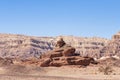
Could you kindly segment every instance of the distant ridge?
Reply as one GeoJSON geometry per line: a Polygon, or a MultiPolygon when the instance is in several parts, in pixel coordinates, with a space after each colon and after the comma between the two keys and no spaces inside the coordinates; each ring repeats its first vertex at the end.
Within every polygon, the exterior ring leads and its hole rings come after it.
{"type": "MultiPolygon", "coordinates": [[[[6,58],[4,57],[14,58],[18,58],[25,59],[33,57],[35,58],[39,58],[41,54],[42,54],[49,50],[52,50],[55,45],[56,41],[59,37],[62,37],[67,44],[71,45],[76,48],[76,53],[79,53],[81,57],[82,56],[87,56],[97,58],[99,58],[103,56],[106,56],[106,54],[109,54],[105,52],[108,51],[108,52],[113,49],[113,53],[109,53],[115,55],[114,54],[114,48],[110,49],[109,49],[106,47],[111,45],[110,44],[117,41],[117,43],[119,43],[119,39],[117,40],[116,39],[114,40],[115,37],[110,40],[104,38],[94,37],[88,37],[90,38],[85,37],[69,36],[65,36],[49,37],[43,37],[29,36],[17,34],[4,34],[0,33],[0,57],[6,58]]],[[[116,53],[115,54],[119,55],[119,48],[116,53]]]]}

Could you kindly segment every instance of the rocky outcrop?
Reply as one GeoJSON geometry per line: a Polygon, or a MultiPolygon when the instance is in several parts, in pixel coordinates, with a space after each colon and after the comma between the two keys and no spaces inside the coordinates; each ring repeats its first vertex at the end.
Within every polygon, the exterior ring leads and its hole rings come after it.
{"type": "Polygon", "coordinates": [[[86,56],[91,57],[98,58],[102,57],[100,51],[104,46],[106,46],[109,41],[109,40],[102,38],[92,37],[94,38],[86,38],[88,37],[85,38],[81,37],[67,36],[61,36],[64,40],[64,41],[70,45],[71,45],[76,49],[76,53],[77,53],[81,54],[79,55],[83,57],[88,57],[86,56]]]}
{"type": "Polygon", "coordinates": [[[42,67],[54,66],[58,67],[68,65],[81,65],[86,66],[90,64],[91,63],[96,63],[96,61],[92,58],[88,57],[84,57],[84,58],[79,56],[78,54],[76,57],[75,53],[76,55],[75,50],[75,48],[67,45],[63,40],[62,37],[59,41],[58,40],[56,45],[58,45],[53,50],[46,53],[42,55],[41,54],[41,59],[44,61],[39,65],[42,67]]]}
{"type": "Polygon", "coordinates": [[[48,38],[41,38],[26,36],[22,35],[18,35],[4,34],[0,34],[0,57],[7,58],[5,57],[10,58],[18,58],[25,59],[33,57],[38,58],[39,58],[40,55],[44,52],[52,49],[52,42],[48,41],[50,40],[46,41],[44,39],[48,40],[46,39],[48,38]]]}
{"type": "Polygon", "coordinates": [[[13,63],[12,59],[6,58],[1,58],[0,56],[0,66],[10,66],[12,63],[13,65],[13,63]]]}
{"type": "MultiPolygon", "coordinates": [[[[23,59],[34,58],[32,57],[37,58],[39,58],[40,55],[44,53],[46,53],[46,51],[50,51],[51,50],[56,46],[55,44],[58,38],[61,37],[63,38],[65,42],[69,45],[71,45],[76,49],[75,53],[81,54],[79,55],[83,57],[89,56],[87,57],[93,57],[100,58],[101,56],[100,51],[103,47],[107,45],[107,43],[109,40],[101,38],[86,38],[82,37],[68,36],[49,37],[42,37],[26,36],[22,35],[6,34],[0,34],[0,57],[5,58],[19,58],[23,59]]],[[[74,52],[74,49],[73,50],[74,52]]]]}
{"type": "Polygon", "coordinates": [[[104,56],[112,56],[110,57],[114,56],[118,56],[120,59],[120,32],[116,33],[118,34],[113,35],[112,40],[109,41],[107,45],[103,47],[104,48],[100,50],[102,51],[100,51],[103,57],[104,56]]]}
{"type": "Polygon", "coordinates": [[[120,67],[120,59],[119,59],[114,56],[109,57],[111,56],[107,57],[106,58],[97,60],[99,63],[99,65],[107,65],[111,66],[120,67]]]}
{"type": "MultiPolygon", "coordinates": [[[[109,40],[102,38],[95,38],[97,37],[89,38],[83,37],[67,36],[49,37],[38,37],[21,35],[7,34],[0,34],[0,53],[1,61],[4,57],[4,59],[8,59],[12,58],[13,60],[17,59],[20,61],[15,61],[12,63],[18,63],[22,62],[22,64],[35,64],[39,66],[53,66],[72,65],[87,65],[91,63],[94,63],[94,58],[102,59],[100,58],[112,57],[116,56],[118,60],[120,58],[120,32],[119,32],[113,36],[111,40],[109,40]],[[56,42],[59,38],[63,38],[60,41],[56,42]],[[40,63],[43,62],[45,63],[40,63]],[[85,63],[87,64],[82,64],[85,63]]],[[[3,62],[5,61],[7,60],[3,60],[3,62]]],[[[118,63],[120,61],[116,62],[118,63]]],[[[9,60],[8,61],[9,63],[9,60]]]]}
{"type": "MultiPolygon", "coordinates": [[[[70,56],[68,57],[60,57],[52,58],[51,63],[50,61],[49,66],[54,66],[58,67],[68,65],[75,65],[88,66],[91,62],[93,64],[97,64],[97,63],[93,58],[87,57],[86,58],[78,56],[70,56]]],[[[44,67],[43,65],[42,67],[44,67]]]]}

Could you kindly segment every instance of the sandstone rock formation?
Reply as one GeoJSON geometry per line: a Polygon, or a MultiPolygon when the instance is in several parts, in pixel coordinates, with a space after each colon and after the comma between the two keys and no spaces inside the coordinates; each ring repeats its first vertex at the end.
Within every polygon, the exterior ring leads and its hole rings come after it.
{"type": "MultiPolygon", "coordinates": [[[[0,44],[0,57],[9,57],[14,58],[19,57],[23,58],[34,57],[38,58],[42,53],[52,49],[55,45],[55,42],[58,37],[55,38],[51,37],[32,37],[20,35],[4,34],[0,34],[0,39],[1,37],[0,44]]],[[[76,48],[76,53],[79,53],[81,56],[98,57],[98,58],[104,55],[102,53],[114,55],[112,54],[116,54],[119,55],[119,33],[117,33],[117,34],[113,36],[112,40],[108,40],[99,38],[85,38],[70,36],[59,36],[61,37],[70,45],[71,45],[76,48]],[[117,49],[116,51],[114,50],[117,49]],[[108,46],[110,47],[107,47],[108,46]],[[108,48],[110,49],[107,49],[108,48]]]]}
{"type": "Polygon", "coordinates": [[[102,38],[92,37],[94,38],[85,38],[81,37],[67,36],[61,36],[64,40],[64,41],[70,45],[71,45],[76,48],[76,53],[77,53],[81,54],[79,55],[83,57],[89,56],[88,57],[100,58],[101,56],[100,50],[105,46],[106,46],[109,41],[109,40],[102,38]]]}
{"type": "MultiPolygon", "coordinates": [[[[119,32],[113,36],[111,40],[106,39],[102,38],[95,38],[97,37],[89,38],[83,37],[67,36],[49,37],[42,37],[26,36],[22,35],[6,34],[0,34],[0,50],[1,64],[9,64],[9,62],[9,60],[11,65],[11,63],[28,64],[33,64],[39,66],[53,66],[72,65],[88,65],[91,63],[95,63],[93,58],[95,58],[112,57],[116,56],[118,60],[119,58],[120,60],[120,32],[119,32]],[[58,38],[61,38],[60,41],[56,42],[58,38]],[[13,63],[12,61],[10,58],[14,59],[13,60],[13,63]],[[18,58],[18,61],[15,61],[15,59],[17,60],[18,58]],[[90,58],[91,56],[92,58],[90,58]],[[6,63],[7,61],[8,63],[6,63]],[[56,43],[58,44],[55,44],[56,43]],[[41,55],[43,56],[40,56],[41,55]],[[39,59],[40,58],[42,59],[39,59]]],[[[114,64],[118,64],[120,62],[119,60],[114,64]]]]}
{"type": "MultiPolygon", "coordinates": [[[[31,58],[35,57],[33,58],[39,58],[39,57],[42,53],[46,53],[45,52],[53,49],[53,47],[57,46],[55,45],[56,41],[59,37],[62,37],[67,44],[72,45],[75,49],[76,47],[76,52],[74,53],[77,53],[84,57],[88,56],[89,57],[100,57],[100,49],[104,47],[107,43],[108,41],[107,39],[97,38],[85,38],[81,37],[67,36],[50,37],[42,37],[26,36],[22,35],[8,34],[0,34],[0,57],[5,58],[19,58],[24,59],[31,58]]],[[[73,50],[74,52],[74,49],[73,50]]]]}
{"type": "Polygon", "coordinates": [[[61,39],[57,41],[56,48],[51,51],[49,51],[46,53],[42,55],[41,54],[41,59],[43,59],[43,61],[40,66],[42,67],[55,66],[57,67],[67,65],[81,65],[86,66],[90,64],[91,63],[96,63],[93,58],[85,57],[87,58],[83,57],[85,58],[79,56],[78,54],[76,57],[75,53],[76,55],[75,50],[75,48],[68,45],[64,42],[62,38],[59,38],[61,39]]]}
{"type": "Polygon", "coordinates": [[[0,34],[0,57],[4,58],[8,57],[9,58],[18,58],[25,59],[34,57],[35,58],[39,58],[39,57],[41,54],[46,52],[47,51],[52,50],[55,46],[56,40],[60,37],[62,37],[67,44],[71,45],[76,49],[75,53],[81,54],[79,55],[83,57],[89,56],[87,57],[94,57],[98,58],[102,57],[102,52],[101,54],[100,50],[107,45],[110,40],[109,40],[102,38],[95,38],[97,37],[89,38],[83,37],[67,36],[50,37],[42,37],[26,36],[22,35],[6,34],[0,34]]]}

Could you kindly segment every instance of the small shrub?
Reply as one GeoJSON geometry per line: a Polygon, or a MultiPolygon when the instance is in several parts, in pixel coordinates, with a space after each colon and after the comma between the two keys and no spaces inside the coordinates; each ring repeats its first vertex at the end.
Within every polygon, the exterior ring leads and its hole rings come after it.
{"type": "Polygon", "coordinates": [[[98,70],[100,71],[98,72],[103,72],[105,76],[106,75],[110,75],[113,71],[112,67],[108,65],[104,66],[100,66],[98,70]]]}

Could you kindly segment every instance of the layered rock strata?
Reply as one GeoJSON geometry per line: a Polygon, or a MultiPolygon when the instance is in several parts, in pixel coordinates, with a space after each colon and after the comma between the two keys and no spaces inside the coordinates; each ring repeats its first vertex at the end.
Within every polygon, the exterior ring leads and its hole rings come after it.
{"type": "Polygon", "coordinates": [[[96,64],[94,63],[98,63],[92,58],[88,57],[84,58],[86,57],[80,57],[78,53],[77,55],[75,52],[76,49],[75,48],[68,45],[64,42],[62,38],[58,41],[57,42],[56,47],[51,51],[49,51],[46,53],[42,55],[41,56],[42,61],[43,60],[41,64],[40,65],[41,67],[56,66],[56,67],[68,65],[81,65],[86,66],[90,64],[91,63],[96,64]]]}
{"type": "Polygon", "coordinates": [[[22,35],[6,34],[0,34],[0,57],[5,58],[19,58],[24,59],[33,58],[33,57],[35,58],[39,58],[39,56],[47,51],[51,50],[56,46],[55,44],[58,38],[61,37],[62,37],[67,44],[71,45],[76,49],[75,53],[81,54],[79,55],[83,57],[89,56],[87,57],[93,57],[100,58],[101,56],[100,50],[105,46],[106,46],[109,41],[109,40],[101,38],[86,38],[82,37],[66,36],[50,37],[42,37],[26,36],[22,35]]]}

